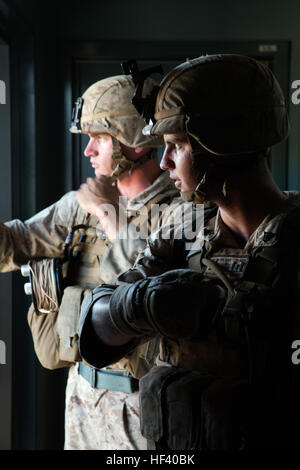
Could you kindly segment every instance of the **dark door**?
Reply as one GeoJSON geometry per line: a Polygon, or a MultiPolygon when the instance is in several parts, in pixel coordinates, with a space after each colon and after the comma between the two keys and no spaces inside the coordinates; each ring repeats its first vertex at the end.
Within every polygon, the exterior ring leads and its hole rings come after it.
{"type": "MultiPolygon", "coordinates": [[[[12,362],[11,358],[12,326],[12,274],[0,274],[0,424],[0,449],[11,449],[11,407],[12,385],[12,362]]],[[[11,159],[10,128],[9,67],[9,46],[0,40],[0,220],[10,220],[12,216],[11,185],[11,159]]]]}

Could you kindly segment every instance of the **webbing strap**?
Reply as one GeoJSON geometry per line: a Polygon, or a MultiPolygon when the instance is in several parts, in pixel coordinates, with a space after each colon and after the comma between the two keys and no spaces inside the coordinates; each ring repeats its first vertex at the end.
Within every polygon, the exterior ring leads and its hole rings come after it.
{"type": "Polygon", "coordinates": [[[122,116],[134,115],[138,115],[136,111],[131,109],[123,109],[125,110],[120,110],[112,112],[105,111],[105,112],[87,115],[81,118],[81,123],[96,120],[96,119],[107,118],[122,116]]]}
{"type": "Polygon", "coordinates": [[[100,370],[90,366],[84,364],[80,361],[78,368],[78,373],[89,383],[92,388],[102,388],[100,389],[119,391],[127,393],[132,393],[138,390],[139,381],[130,375],[126,375],[126,373],[121,371],[116,371],[100,370]]]}

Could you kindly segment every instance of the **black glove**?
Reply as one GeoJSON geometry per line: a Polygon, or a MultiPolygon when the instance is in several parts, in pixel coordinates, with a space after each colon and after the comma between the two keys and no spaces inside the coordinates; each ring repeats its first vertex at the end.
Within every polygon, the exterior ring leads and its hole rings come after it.
{"type": "Polygon", "coordinates": [[[79,345],[81,355],[89,363],[100,368],[117,361],[137,345],[141,337],[148,338],[158,334],[174,339],[189,338],[204,338],[212,328],[219,313],[225,302],[227,291],[213,280],[204,279],[200,273],[187,269],[180,269],[167,272],[157,277],[143,279],[133,284],[125,284],[117,287],[105,285],[94,289],[82,304],[80,320],[79,345]]]}
{"type": "Polygon", "coordinates": [[[227,291],[213,280],[204,279],[201,273],[188,269],[179,269],[170,271],[153,278],[146,278],[133,284],[120,285],[112,294],[109,305],[109,312],[112,323],[124,335],[139,336],[159,334],[172,338],[198,338],[205,337],[213,325],[218,313],[226,301],[227,291]]]}

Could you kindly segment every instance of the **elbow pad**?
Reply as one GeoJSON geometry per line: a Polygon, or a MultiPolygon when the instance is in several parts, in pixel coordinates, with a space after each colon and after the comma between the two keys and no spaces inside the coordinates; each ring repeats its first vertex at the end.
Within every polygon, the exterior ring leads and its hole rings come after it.
{"type": "Polygon", "coordinates": [[[214,324],[217,317],[227,298],[227,291],[213,280],[204,279],[201,273],[188,269],[179,269],[170,271],[154,278],[146,278],[133,284],[119,286],[113,293],[110,302],[110,316],[114,325],[125,335],[144,336],[151,336],[158,333],[173,339],[194,338],[205,337],[214,324]]]}

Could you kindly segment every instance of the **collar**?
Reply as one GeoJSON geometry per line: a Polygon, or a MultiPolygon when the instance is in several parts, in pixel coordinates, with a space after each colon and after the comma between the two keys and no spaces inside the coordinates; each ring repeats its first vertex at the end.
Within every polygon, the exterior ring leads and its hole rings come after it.
{"type": "Polygon", "coordinates": [[[270,246],[274,245],[277,241],[277,234],[280,227],[286,216],[291,210],[295,209],[300,206],[300,194],[293,192],[285,192],[288,198],[285,210],[281,213],[276,215],[269,214],[262,222],[259,226],[251,236],[246,244],[245,248],[248,249],[264,246],[270,246]]]}
{"type": "MultiPolygon", "coordinates": [[[[173,199],[180,195],[174,184],[174,182],[170,179],[167,171],[165,171],[147,188],[141,192],[137,195],[130,199],[125,202],[126,198],[121,199],[120,203],[124,203],[124,209],[126,212],[128,220],[129,219],[136,216],[138,211],[142,209],[148,203],[154,198],[159,195],[161,195],[161,199],[166,199],[166,195],[173,199]]],[[[106,240],[106,235],[102,228],[101,222],[97,221],[96,230],[97,234],[101,239],[106,240]]],[[[159,203],[159,200],[156,201],[159,203]]]]}
{"type": "Polygon", "coordinates": [[[279,228],[288,212],[300,206],[300,194],[295,192],[284,192],[288,197],[288,198],[285,210],[281,213],[276,215],[268,214],[258,227],[251,235],[243,248],[237,244],[234,236],[229,228],[224,223],[221,218],[219,208],[215,217],[209,219],[200,232],[198,236],[202,242],[202,247],[204,242],[208,250],[228,247],[231,248],[243,249],[249,252],[256,248],[266,246],[273,246],[277,241],[277,235],[279,228]]]}
{"type": "Polygon", "coordinates": [[[152,199],[161,193],[166,193],[167,191],[174,192],[174,198],[178,192],[174,185],[173,181],[169,177],[168,171],[164,171],[152,184],[152,185],[146,188],[146,189],[127,201],[127,206],[126,208],[127,212],[134,212],[140,209],[148,203],[152,199]]]}

